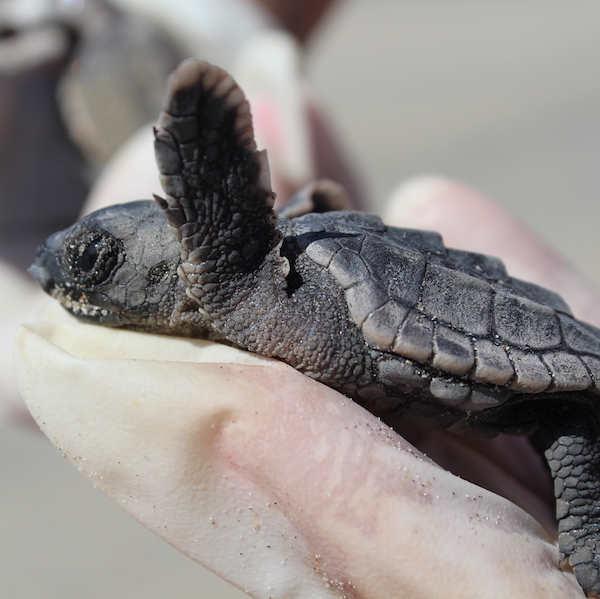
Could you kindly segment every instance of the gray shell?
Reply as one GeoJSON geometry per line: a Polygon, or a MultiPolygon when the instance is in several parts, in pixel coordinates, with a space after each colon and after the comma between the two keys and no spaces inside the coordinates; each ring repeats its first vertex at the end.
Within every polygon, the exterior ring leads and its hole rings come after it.
{"type": "Polygon", "coordinates": [[[600,392],[600,329],[575,320],[563,299],[547,289],[509,277],[501,260],[484,255],[446,248],[438,233],[388,227],[376,216],[353,212],[338,212],[325,215],[308,215],[293,220],[291,230],[302,242],[306,256],[324,269],[344,291],[348,312],[369,346],[379,351],[375,384],[357,393],[366,399],[383,398],[383,391],[406,386],[411,393],[428,393],[443,403],[466,410],[480,410],[498,405],[514,394],[589,390],[596,393],[600,392]]]}

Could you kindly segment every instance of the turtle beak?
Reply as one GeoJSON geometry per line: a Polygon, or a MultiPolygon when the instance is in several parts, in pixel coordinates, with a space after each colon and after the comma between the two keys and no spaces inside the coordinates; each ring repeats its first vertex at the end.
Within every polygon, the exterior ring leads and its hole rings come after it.
{"type": "Polygon", "coordinates": [[[28,272],[41,286],[46,293],[52,295],[57,282],[63,279],[62,274],[57,258],[59,245],[58,234],[55,234],[39,247],[34,263],[29,267],[28,272]]]}

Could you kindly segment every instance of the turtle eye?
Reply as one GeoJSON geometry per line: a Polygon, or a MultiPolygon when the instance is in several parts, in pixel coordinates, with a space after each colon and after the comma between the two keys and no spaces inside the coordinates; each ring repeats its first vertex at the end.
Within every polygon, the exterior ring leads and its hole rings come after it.
{"type": "Polygon", "coordinates": [[[68,257],[67,261],[71,276],[76,284],[85,287],[90,287],[98,285],[108,280],[122,261],[122,249],[120,243],[112,236],[106,233],[91,233],[87,232],[69,244],[68,257]]]}
{"type": "Polygon", "coordinates": [[[97,262],[101,252],[101,246],[100,239],[92,242],[86,247],[78,258],[77,263],[78,269],[83,273],[88,273],[92,271],[97,262]]]}

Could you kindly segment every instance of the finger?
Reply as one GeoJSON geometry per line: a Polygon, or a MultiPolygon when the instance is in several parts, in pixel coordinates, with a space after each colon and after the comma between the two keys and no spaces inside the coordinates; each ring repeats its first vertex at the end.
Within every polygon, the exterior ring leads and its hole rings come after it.
{"type": "Polygon", "coordinates": [[[492,439],[478,439],[459,436],[443,431],[424,430],[408,423],[394,423],[395,430],[403,437],[420,449],[437,464],[451,473],[501,496],[523,509],[537,520],[552,537],[556,537],[555,501],[551,479],[539,453],[535,451],[527,439],[501,435],[492,439]]]}

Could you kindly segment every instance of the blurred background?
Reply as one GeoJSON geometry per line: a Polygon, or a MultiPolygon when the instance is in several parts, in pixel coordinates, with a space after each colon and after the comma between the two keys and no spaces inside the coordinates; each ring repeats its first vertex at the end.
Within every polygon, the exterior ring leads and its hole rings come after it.
{"type": "MultiPolygon", "coordinates": [[[[436,173],[467,183],[510,209],[600,287],[600,270],[597,266],[600,176],[600,67],[599,4],[582,0],[452,0],[340,0],[307,39],[302,71],[331,129],[353,164],[371,209],[376,211],[397,184],[413,175],[436,173]]],[[[128,517],[84,480],[34,427],[13,415],[0,419],[0,596],[13,599],[84,597],[88,599],[231,598],[246,596],[209,574],[128,517]]],[[[85,1],[58,2],[62,10],[58,33],[21,45],[21,27],[43,0],[0,0],[0,42],[12,42],[0,56],[0,248],[4,261],[22,269],[39,238],[73,221],[93,181],[123,140],[109,135],[99,142],[86,110],[101,112],[106,101],[101,94],[110,81],[77,91],[77,75],[94,70],[97,47],[92,42],[74,64],[70,48],[85,36],[93,42],[96,29],[84,30],[76,18],[85,1]],[[77,123],[64,124],[65,103],[81,115],[77,123]],[[58,194],[62,199],[60,215],[48,199],[58,194]],[[16,22],[13,8],[21,6],[16,22]]],[[[102,21],[111,33],[139,31],[153,39],[152,60],[134,68],[146,83],[158,80],[158,100],[144,87],[140,96],[149,102],[126,121],[133,130],[154,116],[162,94],[162,75],[186,53],[204,53],[228,66],[237,41],[225,40],[219,54],[210,38],[194,41],[194,32],[179,32],[192,46],[172,44],[178,33],[172,22],[163,40],[159,9],[149,15],[156,19],[157,31],[106,11],[102,21]]],[[[257,15],[252,12],[242,18],[235,39],[250,35],[257,15]]],[[[128,9],[161,2],[121,2],[128,9]]],[[[180,9],[171,1],[171,13],[180,9]]],[[[207,28],[217,32],[218,22],[207,28]]]]}

